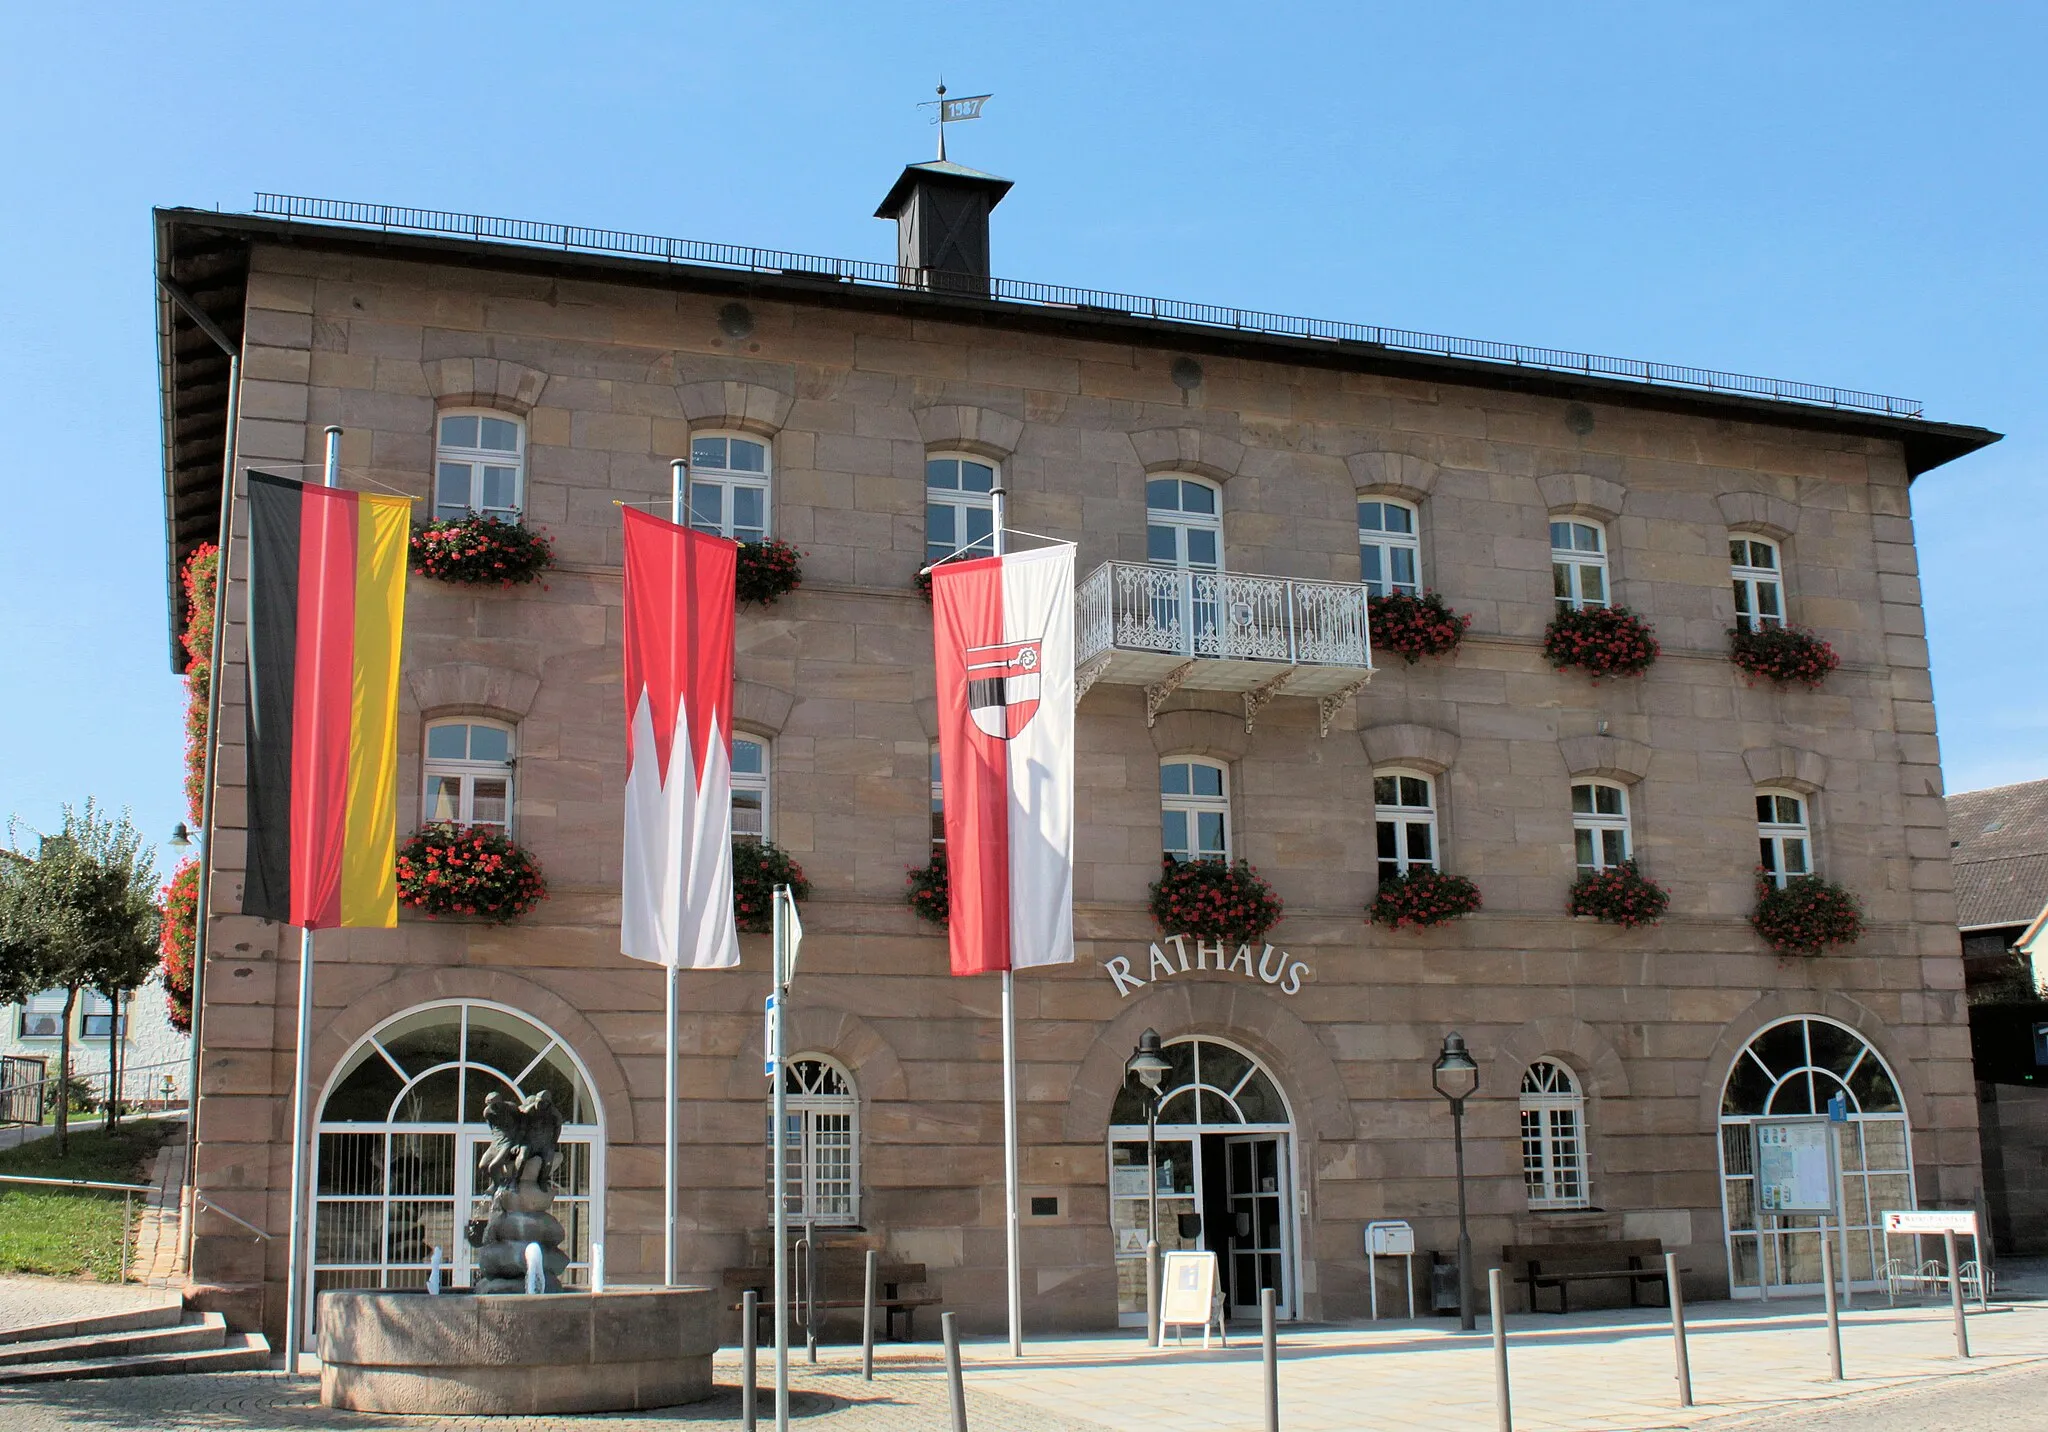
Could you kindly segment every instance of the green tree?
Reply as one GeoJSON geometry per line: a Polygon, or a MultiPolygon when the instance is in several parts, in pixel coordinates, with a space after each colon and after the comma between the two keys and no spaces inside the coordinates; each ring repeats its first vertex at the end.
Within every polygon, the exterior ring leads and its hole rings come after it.
{"type": "Polygon", "coordinates": [[[60,1038],[56,1107],[60,1153],[68,1149],[71,1017],[80,991],[91,987],[106,995],[117,1013],[110,1036],[110,1121],[116,1113],[111,1095],[123,1011],[128,995],[149,976],[156,964],[159,922],[154,861],[127,815],[108,816],[90,800],[81,808],[64,807],[61,831],[39,836],[33,856],[23,847],[18,826],[9,825],[10,846],[0,864],[0,1001],[16,1002],[42,989],[62,988],[66,994],[60,1038]]]}

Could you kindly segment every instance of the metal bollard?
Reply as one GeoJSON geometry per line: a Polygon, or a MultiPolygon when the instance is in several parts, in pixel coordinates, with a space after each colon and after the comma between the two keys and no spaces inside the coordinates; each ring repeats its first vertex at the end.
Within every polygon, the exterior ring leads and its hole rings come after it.
{"type": "Polygon", "coordinates": [[[1948,1272],[1949,1286],[1957,1354],[1959,1358],[1968,1359],[1970,1355],[1968,1344],[1965,1308],[1962,1293],[1959,1267],[1957,1237],[1952,1229],[1943,1233],[1948,1272]]]}
{"type": "Polygon", "coordinates": [[[1160,1320],[1160,1283],[1159,1246],[1155,1240],[1148,1240],[1145,1250],[1147,1345],[1151,1348],[1160,1348],[1163,1342],[1160,1320]]]}
{"type": "Polygon", "coordinates": [[[1280,1432],[1276,1321],[1277,1309],[1276,1291],[1269,1287],[1261,1289],[1261,1327],[1263,1347],[1265,1424],[1266,1432],[1280,1432]]]}
{"type": "Polygon", "coordinates": [[[119,1281],[125,1285],[128,1277],[129,1253],[129,1240],[132,1227],[132,1192],[124,1191],[124,1213],[121,1236],[119,1281]]]}
{"type": "Polygon", "coordinates": [[[757,1334],[758,1293],[750,1288],[743,1292],[742,1311],[743,1320],[742,1337],[741,1405],[743,1432],[756,1432],[757,1334]]]}
{"type": "Polygon", "coordinates": [[[1838,1291],[1835,1283],[1832,1251],[1827,1228],[1823,1222],[1820,1242],[1822,1279],[1824,1291],[1831,1377],[1837,1381],[1845,1381],[1843,1366],[1839,1317],[1838,1291]]]}
{"type": "Polygon", "coordinates": [[[1509,1432],[1513,1430],[1507,1347],[1505,1301],[1503,1274],[1500,1268],[1491,1268],[1488,1275],[1492,1336],[1495,1363],[1497,1411],[1499,1432],[1509,1432]]]}
{"type": "Polygon", "coordinates": [[[1675,1254],[1667,1252],[1664,1256],[1668,1300],[1671,1314],[1674,1343],[1675,1375],[1678,1384],[1679,1406],[1690,1407],[1694,1405],[1687,1346],[1683,1291],[1675,1254]]]}
{"type": "Polygon", "coordinates": [[[946,1370],[948,1378],[952,1432],[968,1432],[963,1379],[955,1314],[949,1311],[941,1314],[942,1333],[946,1370]]]}
{"type": "Polygon", "coordinates": [[[874,1321],[877,1274],[877,1254],[874,1249],[868,1249],[865,1258],[864,1302],[863,1307],[863,1348],[862,1357],[863,1379],[871,1381],[873,1376],[874,1356],[874,1321]]]}

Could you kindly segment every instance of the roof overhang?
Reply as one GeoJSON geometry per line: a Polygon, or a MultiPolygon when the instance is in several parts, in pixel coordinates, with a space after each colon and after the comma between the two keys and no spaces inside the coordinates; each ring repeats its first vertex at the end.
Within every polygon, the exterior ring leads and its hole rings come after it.
{"type": "MultiPolygon", "coordinates": [[[[250,249],[260,243],[535,275],[555,276],[903,316],[1190,353],[1376,374],[1411,380],[1897,441],[1910,478],[1995,442],[2003,435],[1984,428],[1726,392],[1714,392],[1384,347],[1378,344],[1245,332],[1103,309],[1020,303],[951,292],[856,284],[809,272],[769,272],[285,218],[166,208],[156,211],[156,273],[180,285],[239,344],[250,249]]],[[[162,380],[171,645],[174,669],[183,670],[178,640],[183,618],[177,574],[194,547],[217,536],[226,439],[227,359],[209,337],[160,292],[158,323],[162,380]]]]}

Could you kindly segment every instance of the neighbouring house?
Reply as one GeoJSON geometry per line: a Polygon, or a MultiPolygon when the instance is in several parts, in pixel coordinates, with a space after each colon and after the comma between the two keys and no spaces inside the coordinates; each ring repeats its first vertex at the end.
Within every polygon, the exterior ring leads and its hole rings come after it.
{"type": "MultiPolygon", "coordinates": [[[[314,1022],[314,1288],[420,1285],[436,1246],[464,1284],[483,1091],[550,1089],[568,1114],[561,1212],[578,1282],[599,1242],[613,1283],[660,1281],[663,1246],[663,972],[619,955],[623,739],[620,502],[681,508],[702,529],[797,549],[802,586],[737,616],[733,828],[799,860],[811,886],[789,1036],[793,1219],[917,1262],[969,1330],[1005,1323],[1003,1130],[996,985],[948,976],[947,937],[906,902],[906,875],[935,859],[934,634],[918,571],[987,532],[999,483],[1015,528],[1078,544],[1076,962],[1017,976],[1025,1321],[1036,1332],[1141,1319],[1147,1193],[1158,1192],[1164,1242],[1218,1251],[1232,1311],[1255,1316],[1262,1285],[1288,1318],[1357,1318],[1369,1305],[1366,1224],[1407,1219],[1424,1250],[1456,1245],[1451,1122],[1429,1068],[1448,1031],[1462,1032],[1483,1072],[1465,1119],[1475,1245],[1654,1236],[1676,1252],[1701,1295],[1819,1288],[1818,1217],[1759,1213],[1758,1122],[1844,1108],[1849,1276],[1882,1286],[1881,1209],[1976,1204],[1982,1191],[1967,1012],[1911,512],[1913,481],[1997,439],[1883,395],[995,278],[988,226],[1010,182],[944,162],[909,166],[887,192],[896,252],[874,262],[270,195],[249,214],[173,208],[155,214],[169,577],[228,520],[207,932],[198,974],[197,1186],[274,1241],[201,1213],[191,1273],[240,1324],[280,1331],[285,1301],[298,935],[243,915],[246,475],[315,472],[337,424],[343,485],[413,494],[426,515],[531,523],[554,541],[555,568],[529,586],[410,579],[399,712],[399,831],[447,819],[506,833],[543,868],[550,898],[513,923],[425,919],[321,933],[314,1022]],[[1180,940],[1154,922],[1149,887],[1194,859],[1244,857],[1286,906],[1266,945],[1180,940]],[[1861,938],[1825,953],[1780,953],[1751,925],[1760,892],[1811,872],[1861,899],[1861,938]],[[1428,889],[1441,871],[1474,881],[1484,907],[1425,929],[1367,921],[1380,892],[1428,889]],[[1149,1026],[1171,1065],[1148,1188],[1145,1102],[1124,1064],[1149,1026]],[[1646,889],[1669,895],[1661,922],[1635,923],[1646,889]]],[[[743,936],[743,968],[682,977],[680,1273],[715,1286],[765,1238],[764,936],[743,936]]]]}
{"type": "MultiPolygon", "coordinates": [[[[119,1053],[121,1100],[130,1107],[180,1105],[190,1082],[190,1037],[172,1026],[161,978],[154,976],[127,996],[117,1031],[113,1003],[96,990],[80,990],[72,1011],[70,1071],[74,1084],[84,1084],[95,1101],[106,1098],[111,1034],[119,1053]]],[[[0,1006],[0,1057],[43,1062],[43,1077],[56,1080],[65,997],[62,989],[40,993],[19,1004],[0,1006]]]]}
{"type": "Polygon", "coordinates": [[[1965,969],[1973,999],[2028,998],[2048,985],[2048,942],[2042,935],[2048,921],[2048,779],[1952,794],[1947,800],[1951,857],[1955,874],[1955,893],[1965,969]]]}

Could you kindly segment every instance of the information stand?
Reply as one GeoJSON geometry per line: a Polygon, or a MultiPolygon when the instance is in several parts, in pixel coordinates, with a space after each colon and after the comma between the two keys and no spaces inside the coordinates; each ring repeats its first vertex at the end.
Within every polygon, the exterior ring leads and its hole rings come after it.
{"type": "Polygon", "coordinates": [[[1405,1266],[1408,1317],[1412,1322],[1416,1316],[1413,1272],[1415,1249],[1414,1233],[1411,1225],[1401,1220],[1381,1220],[1368,1223],[1364,1236],[1372,1319],[1378,1320],[1376,1261],[1379,1256],[1401,1257],[1405,1266]]]}
{"type": "Polygon", "coordinates": [[[1988,1312],[1992,1278],[1984,1260],[1977,1216],[1974,1210],[1885,1210],[1882,1214],[1887,1290],[1893,1302],[1901,1285],[1920,1292],[1946,1285],[1947,1273],[1930,1260],[1919,1260],[1919,1238],[1949,1234],[1970,1239],[1972,1257],[1956,1271],[1966,1288],[1974,1286],[1979,1304],[1988,1312]],[[1899,1265],[1890,1257],[1894,1235],[1912,1239],[1913,1256],[1910,1265],[1899,1265]]]}
{"type": "Polygon", "coordinates": [[[1213,1322],[1222,1346],[1228,1347],[1216,1254],[1212,1251],[1174,1250],[1164,1254],[1163,1289],[1160,1316],[1161,1341],[1171,1328],[1177,1346],[1181,1343],[1181,1328],[1192,1325],[1201,1325],[1204,1351],[1209,1347],[1210,1326],[1213,1322]]]}

